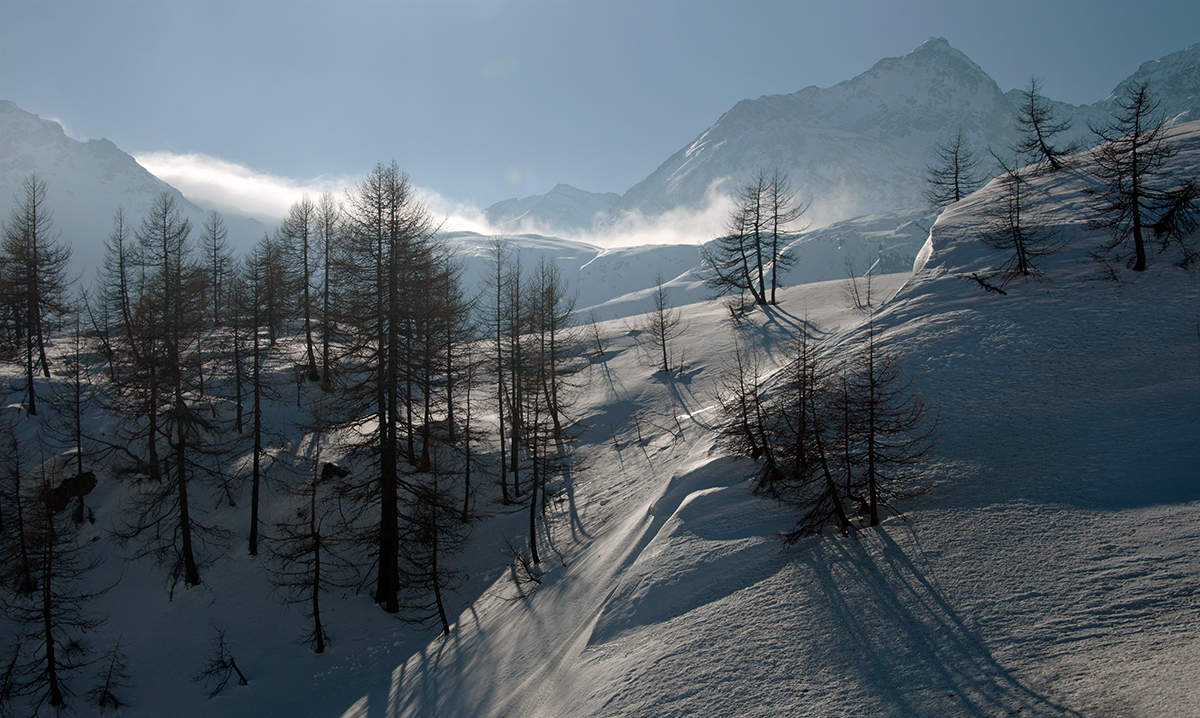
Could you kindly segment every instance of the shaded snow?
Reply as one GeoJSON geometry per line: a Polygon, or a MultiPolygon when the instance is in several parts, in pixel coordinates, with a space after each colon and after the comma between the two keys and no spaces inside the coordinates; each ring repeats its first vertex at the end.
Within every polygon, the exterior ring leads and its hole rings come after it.
{"type": "MultiPolygon", "coordinates": [[[[520,601],[505,569],[499,536],[520,537],[524,517],[502,513],[477,529],[470,550],[458,559],[471,578],[453,599],[457,623],[446,638],[400,624],[353,590],[330,597],[325,605],[334,647],[321,657],[292,642],[305,626],[301,610],[274,602],[256,561],[244,556],[240,533],[231,556],[204,573],[205,585],[167,598],[160,567],[119,560],[123,551],[106,545],[105,577],[122,580],[96,607],[111,619],[94,637],[99,645],[122,634],[133,657],[129,716],[642,716],[1191,716],[1200,702],[1194,658],[1200,648],[1200,291],[1197,278],[1158,254],[1145,274],[1116,268],[1114,283],[1086,255],[1100,239],[1082,221],[1084,174],[1080,167],[1035,179],[1032,187],[1072,240],[1069,249],[1042,262],[1048,281],[1008,283],[1006,298],[986,293],[962,276],[1004,264],[976,241],[982,209],[997,196],[995,184],[950,208],[931,227],[879,220],[879,231],[912,249],[919,271],[876,278],[873,294],[891,299],[876,315],[883,342],[897,350],[941,424],[934,488],[881,526],[843,537],[829,533],[783,549],[774,535],[791,524],[786,510],[752,495],[748,460],[724,457],[715,444],[712,407],[722,360],[740,338],[764,351],[768,370],[786,361],[785,344],[803,326],[815,327],[840,352],[854,351],[866,315],[844,306],[840,280],[786,288],[779,305],[734,325],[721,301],[685,307],[684,370],[674,378],[655,374],[632,317],[601,322],[608,349],[591,363],[575,412],[588,427],[582,441],[589,468],[565,484],[550,521],[545,580],[533,595],[520,601]],[[189,679],[200,667],[211,632],[209,620],[225,625],[250,686],[231,686],[212,701],[189,679]]],[[[1200,172],[1200,123],[1176,127],[1179,174],[1200,172]]],[[[121,485],[105,474],[94,498],[97,534],[115,520],[121,485]]],[[[243,525],[248,501],[213,511],[226,526],[243,525]]],[[[601,255],[580,244],[569,255],[582,269],[601,255]]],[[[297,419],[287,395],[272,410],[297,419]]],[[[556,256],[565,246],[547,241],[541,250],[556,256]]]]}
{"type": "MultiPolygon", "coordinates": [[[[589,434],[601,459],[574,493],[585,536],[576,536],[538,594],[518,605],[487,597],[461,618],[455,632],[396,667],[391,700],[370,705],[369,715],[591,716],[952,715],[1189,716],[1200,703],[1193,658],[1200,642],[1200,484],[1194,471],[1200,460],[1200,293],[1195,274],[1176,269],[1163,254],[1144,275],[1118,270],[1119,283],[1105,281],[1085,254],[1099,238],[1075,221],[1085,177],[1070,172],[1035,180],[1073,236],[1072,248],[1043,262],[1049,281],[1009,283],[1007,298],[988,294],[960,276],[1003,263],[975,241],[979,207],[996,195],[990,188],[945,213],[932,230],[929,259],[878,315],[887,342],[900,351],[925,398],[941,414],[938,484],[899,518],[849,538],[826,535],[784,550],[771,537],[788,523],[777,507],[753,497],[745,481],[751,465],[719,456],[704,418],[719,352],[727,351],[734,331],[712,304],[688,307],[691,362],[683,379],[663,382],[620,347],[598,370],[605,378],[585,402],[603,412],[589,434]],[[658,431],[638,442],[621,413],[651,414],[658,431]]],[[[849,350],[862,316],[838,307],[837,282],[788,289],[779,311],[756,316],[741,332],[781,361],[781,342],[804,318],[849,350]]],[[[1190,173],[1200,159],[1200,126],[1181,127],[1179,168],[1190,173]]]]}

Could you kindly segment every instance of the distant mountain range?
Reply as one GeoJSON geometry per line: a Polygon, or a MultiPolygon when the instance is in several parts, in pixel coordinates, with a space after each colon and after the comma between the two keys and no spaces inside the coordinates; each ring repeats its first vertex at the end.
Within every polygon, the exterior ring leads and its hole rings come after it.
{"type": "MultiPolygon", "coordinates": [[[[113,217],[118,207],[123,207],[128,222],[135,230],[152,201],[164,191],[174,196],[184,217],[191,221],[197,237],[209,211],[186,198],[175,188],[151,174],[131,156],[106,139],[81,142],[66,136],[61,125],[23,110],[10,101],[0,100],[0,221],[8,222],[15,196],[20,194],[22,184],[30,174],[36,174],[47,186],[47,206],[53,213],[53,228],[73,249],[74,265],[86,284],[103,261],[103,240],[112,233],[113,217]]],[[[268,228],[258,220],[222,212],[230,242],[239,250],[250,247],[268,228]]]]}
{"type": "MultiPolygon", "coordinates": [[[[841,278],[849,258],[860,272],[873,265],[883,272],[910,267],[934,220],[923,207],[920,178],[932,147],[962,127],[979,154],[1008,145],[1014,139],[1013,118],[1021,90],[1004,93],[978,65],[940,38],[932,38],[904,57],[883,59],[867,72],[829,88],[807,87],[795,93],[741,101],[625,195],[589,193],[561,183],[543,195],[499,202],[483,212],[490,225],[505,234],[530,267],[542,256],[555,258],[579,293],[577,307],[605,318],[635,314],[650,309],[649,290],[660,272],[678,305],[707,297],[700,275],[700,258],[695,244],[605,249],[589,240],[594,233],[618,233],[624,223],[649,224],[703,208],[761,168],[786,168],[802,198],[812,203],[806,221],[817,229],[799,234],[787,250],[801,259],[785,279],[790,284],[841,278]]],[[[189,200],[107,140],[76,141],[66,136],[61,126],[0,99],[0,220],[7,220],[23,179],[36,172],[47,184],[55,228],[73,246],[76,268],[87,282],[102,260],[103,239],[111,233],[113,213],[121,205],[134,228],[158,193],[171,192],[198,231],[209,210],[189,200]]],[[[1074,120],[1073,139],[1088,139],[1087,122],[1104,122],[1127,83],[1149,79],[1166,115],[1176,122],[1200,118],[1200,44],[1142,65],[1106,99],[1086,107],[1054,102],[1057,112],[1074,120]]],[[[465,256],[468,282],[486,272],[488,236],[462,232],[447,234],[465,256]]],[[[240,253],[270,229],[258,220],[222,211],[232,244],[240,253]]]]}
{"type": "MultiPolygon", "coordinates": [[[[576,296],[575,308],[581,321],[587,321],[590,315],[603,320],[636,315],[653,310],[652,291],[660,274],[673,307],[698,302],[712,296],[704,281],[699,248],[695,245],[648,245],[607,249],[586,242],[531,235],[517,235],[508,239],[508,248],[528,271],[544,259],[554,259],[576,296]]],[[[906,210],[858,217],[792,236],[784,252],[798,260],[779,277],[785,286],[845,278],[852,269],[858,276],[873,268],[878,273],[909,271],[928,234],[935,217],[926,210],[906,210]]],[[[468,231],[446,234],[464,265],[464,282],[476,287],[491,271],[493,238],[468,231]]]]}
{"type": "MultiPolygon", "coordinates": [[[[795,93],[741,101],[622,196],[596,195],[561,184],[545,195],[497,203],[483,212],[494,225],[514,224],[520,230],[577,235],[590,229],[616,229],[632,219],[641,224],[677,210],[702,210],[718,196],[729,194],[761,168],[780,167],[788,172],[801,197],[811,202],[810,219],[819,225],[867,214],[921,207],[921,176],[935,146],[962,128],[977,153],[987,158],[988,147],[1001,151],[1015,140],[1014,117],[1022,89],[1004,93],[985,71],[942,38],[930,38],[904,57],[884,58],[863,74],[829,88],[807,87],[795,93]]],[[[1058,113],[1075,121],[1069,139],[1091,141],[1088,122],[1104,122],[1128,83],[1149,79],[1165,114],[1175,123],[1200,118],[1200,48],[1198,44],[1143,65],[1115,88],[1111,96],[1092,105],[1076,106],[1051,100],[1058,113]]]]}
{"type": "Polygon", "coordinates": [[[484,211],[484,215],[491,226],[502,232],[513,233],[525,233],[535,231],[542,226],[552,227],[559,234],[576,234],[592,232],[597,224],[605,220],[622,196],[612,193],[598,194],[578,189],[566,184],[558,184],[545,194],[519,199],[514,198],[494,204],[484,211]]]}

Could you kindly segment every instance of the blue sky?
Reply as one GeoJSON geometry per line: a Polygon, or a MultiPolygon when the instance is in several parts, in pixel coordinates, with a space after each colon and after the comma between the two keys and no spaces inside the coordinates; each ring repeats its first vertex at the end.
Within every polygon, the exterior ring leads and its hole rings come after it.
{"type": "Polygon", "coordinates": [[[1200,41],[1200,3],[1152,1],[806,1],[784,2],[649,0],[349,2],[293,1],[36,2],[0,0],[0,96],[44,117],[60,119],[77,138],[105,137],[137,156],[173,164],[178,186],[190,171],[242,183],[241,195],[331,187],[366,173],[376,162],[396,160],[416,184],[446,200],[482,208],[504,198],[542,193],[561,181],[596,192],[624,193],[741,99],[834,84],[862,72],[883,57],[906,54],[930,36],[944,36],[988,72],[1004,90],[1024,86],[1031,72],[1042,76],[1046,95],[1077,104],[1099,101],[1140,64],[1200,41]]]}

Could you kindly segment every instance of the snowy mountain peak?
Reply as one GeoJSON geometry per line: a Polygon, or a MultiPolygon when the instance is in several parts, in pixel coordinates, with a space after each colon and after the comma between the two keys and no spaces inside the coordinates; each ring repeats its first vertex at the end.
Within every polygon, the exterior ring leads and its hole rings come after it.
{"type": "Polygon", "coordinates": [[[514,198],[497,203],[487,208],[483,214],[490,224],[507,232],[558,234],[575,234],[588,231],[604,216],[608,213],[620,197],[614,193],[598,194],[579,189],[561,182],[545,194],[532,196],[520,199],[514,198]]]}
{"type": "Polygon", "coordinates": [[[0,122],[6,131],[18,127],[24,127],[28,129],[38,128],[44,131],[66,136],[60,124],[51,120],[45,120],[34,114],[26,112],[13,102],[8,100],[0,100],[0,122]]]}
{"type": "Polygon", "coordinates": [[[739,102],[712,126],[625,194],[616,211],[655,216],[677,207],[700,208],[710,201],[714,186],[728,191],[760,169],[778,166],[788,171],[797,190],[812,203],[811,221],[822,224],[879,211],[923,205],[915,177],[925,165],[931,147],[961,127],[974,146],[983,149],[1010,132],[1012,106],[995,82],[976,64],[942,38],[930,38],[906,56],[882,59],[866,72],[829,88],[807,87],[790,95],[771,95],[739,102]]]}
{"type": "MultiPolygon", "coordinates": [[[[930,52],[939,52],[953,49],[946,38],[942,37],[930,37],[919,45],[914,51],[914,53],[923,51],[930,52]]],[[[956,49],[954,52],[958,52],[956,49]]]]}
{"type": "Polygon", "coordinates": [[[920,68],[937,68],[944,72],[948,70],[957,73],[966,73],[990,79],[985,72],[964,53],[953,47],[944,37],[931,37],[909,53],[899,57],[883,58],[859,78],[881,72],[910,71],[920,68]]]}
{"type": "Polygon", "coordinates": [[[1152,93],[1162,103],[1160,109],[1171,125],[1200,119],[1200,58],[1200,42],[1177,52],[1169,54],[1157,60],[1145,62],[1128,78],[1117,86],[1109,97],[1096,105],[1110,112],[1116,107],[1116,101],[1122,97],[1129,86],[1135,83],[1148,82],[1152,93]]]}
{"type": "MultiPolygon", "coordinates": [[[[120,206],[135,227],[141,216],[159,194],[168,192],[175,196],[184,215],[198,228],[209,211],[186,199],[179,191],[153,175],[108,139],[81,142],[68,137],[60,124],[24,110],[10,100],[0,100],[0,221],[7,221],[22,182],[31,174],[36,174],[47,186],[47,205],[54,213],[54,224],[63,241],[72,247],[75,266],[86,282],[91,281],[91,271],[102,264],[104,238],[111,232],[113,215],[120,206]]],[[[231,242],[238,248],[249,247],[266,228],[257,220],[226,214],[225,221],[231,242]]]]}
{"type": "Polygon", "coordinates": [[[903,57],[914,58],[929,58],[942,57],[943,61],[959,63],[965,63],[980,73],[984,71],[964,53],[952,46],[945,37],[930,37],[919,45],[910,53],[903,57]]]}
{"type": "MultiPolygon", "coordinates": [[[[866,72],[828,88],[809,86],[789,95],[768,95],[739,102],[712,125],[624,195],[607,224],[618,225],[623,214],[652,218],[677,210],[694,211],[711,207],[715,193],[728,193],[759,170],[780,167],[790,174],[794,189],[812,205],[807,220],[818,226],[862,215],[923,206],[921,175],[936,144],[948,140],[960,127],[976,155],[986,159],[988,147],[1001,151],[1015,140],[1014,116],[1021,91],[1005,94],[978,64],[941,37],[931,37],[906,55],[881,59],[866,72]]],[[[1113,93],[1118,98],[1129,82],[1149,79],[1167,117],[1177,124],[1200,115],[1200,44],[1145,64],[1113,93]]],[[[1113,99],[1083,108],[1054,102],[1055,110],[1074,121],[1075,130],[1068,139],[1090,143],[1089,123],[1105,123],[1113,106],[1113,99]]]]}

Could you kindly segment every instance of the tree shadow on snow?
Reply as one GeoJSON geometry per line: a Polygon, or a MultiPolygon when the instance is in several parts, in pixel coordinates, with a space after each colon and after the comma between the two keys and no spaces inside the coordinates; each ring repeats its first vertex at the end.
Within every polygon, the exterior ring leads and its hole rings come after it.
{"type": "Polygon", "coordinates": [[[834,638],[851,670],[859,671],[864,687],[872,691],[881,703],[891,705],[897,715],[995,716],[1000,715],[1081,716],[1024,683],[992,655],[984,639],[963,620],[932,581],[889,534],[895,526],[865,530],[856,537],[821,540],[802,555],[814,573],[817,587],[827,600],[833,623],[843,634],[834,638]]]}
{"type": "Polygon", "coordinates": [[[785,346],[794,338],[803,333],[813,337],[822,334],[817,327],[806,319],[799,318],[778,306],[768,306],[758,308],[763,312],[764,320],[760,326],[747,323],[739,325],[745,329],[755,328],[762,337],[763,345],[780,347],[785,346]]]}

